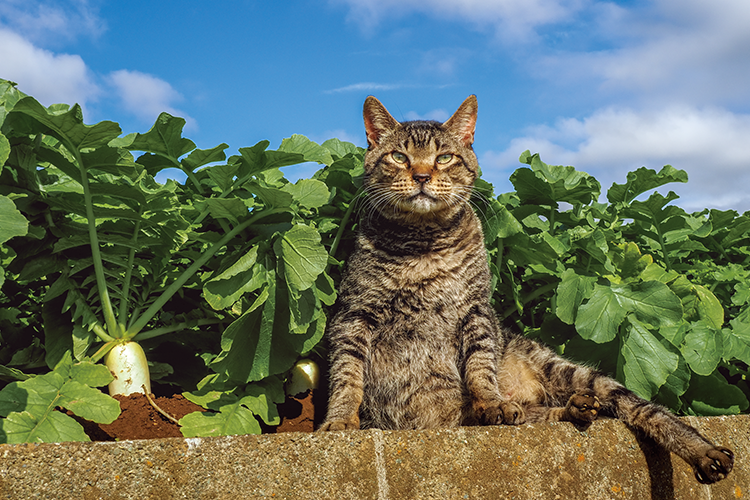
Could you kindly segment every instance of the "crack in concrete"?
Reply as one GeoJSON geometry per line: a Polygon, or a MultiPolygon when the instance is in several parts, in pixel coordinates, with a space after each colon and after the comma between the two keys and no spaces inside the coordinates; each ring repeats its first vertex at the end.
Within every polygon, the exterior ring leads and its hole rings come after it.
{"type": "Polygon", "coordinates": [[[378,500],[389,500],[389,487],[387,479],[387,471],[385,466],[383,432],[382,430],[373,429],[372,431],[374,444],[375,458],[375,466],[378,485],[378,500]]]}

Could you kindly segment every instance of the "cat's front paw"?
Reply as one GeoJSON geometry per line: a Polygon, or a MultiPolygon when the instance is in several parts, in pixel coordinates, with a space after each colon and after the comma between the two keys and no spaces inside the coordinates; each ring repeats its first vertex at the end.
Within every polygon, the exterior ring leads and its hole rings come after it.
{"type": "Polygon", "coordinates": [[[358,430],[360,427],[360,418],[356,415],[347,419],[338,419],[326,420],[317,431],[333,431],[354,430],[358,430]]]}
{"type": "Polygon", "coordinates": [[[481,425],[498,425],[502,424],[511,425],[518,425],[525,422],[525,413],[522,407],[517,403],[510,401],[498,401],[486,405],[478,404],[474,404],[474,410],[478,420],[481,425]]]}
{"type": "Polygon", "coordinates": [[[574,394],[569,400],[566,407],[566,412],[569,420],[579,424],[590,425],[598,416],[598,412],[601,406],[600,402],[596,395],[591,391],[587,392],[574,394]]]}
{"type": "Polygon", "coordinates": [[[720,447],[715,447],[708,450],[703,457],[699,458],[695,465],[695,475],[697,480],[703,484],[710,484],[716,482],[725,478],[733,468],[734,460],[734,455],[732,451],[726,448],[720,447]]]}

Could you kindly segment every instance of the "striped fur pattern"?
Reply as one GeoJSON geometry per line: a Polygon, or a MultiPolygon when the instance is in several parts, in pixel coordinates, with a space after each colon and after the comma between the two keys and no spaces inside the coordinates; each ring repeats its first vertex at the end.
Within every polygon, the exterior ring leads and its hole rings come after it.
{"type": "Polygon", "coordinates": [[[322,431],[367,428],[394,429],[418,429],[531,422],[568,421],[585,428],[601,414],[619,418],[692,464],[699,482],[712,483],[725,477],[733,467],[732,451],[717,447],[663,408],[640,398],[616,381],[595,370],[569,362],[541,344],[503,330],[490,304],[491,281],[481,225],[468,200],[479,168],[472,146],[477,113],[477,99],[471,95],[446,123],[426,121],[397,122],[376,98],[368,97],[363,108],[369,147],[365,157],[365,184],[368,205],[341,285],[337,306],[326,332],[330,347],[330,401],[322,431]]]}

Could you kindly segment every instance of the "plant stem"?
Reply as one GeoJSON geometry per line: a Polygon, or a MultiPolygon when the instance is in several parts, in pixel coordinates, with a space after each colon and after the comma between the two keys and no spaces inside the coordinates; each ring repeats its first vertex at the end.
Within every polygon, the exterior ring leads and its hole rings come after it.
{"type": "MultiPolygon", "coordinates": [[[[343,234],[348,224],[348,222],[354,209],[355,204],[353,199],[350,203],[342,219],[338,229],[331,246],[329,253],[330,256],[335,258],[336,252],[343,234]]],[[[328,274],[331,264],[329,261],[324,271],[328,274]]]]}
{"type": "Polygon", "coordinates": [[[552,207],[550,210],[549,222],[550,226],[549,233],[553,237],[555,233],[555,218],[557,211],[555,207],[552,207]]]}
{"type": "Polygon", "coordinates": [[[671,262],[667,253],[666,244],[664,240],[659,222],[655,220],[652,222],[657,232],[659,239],[659,243],[661,248],[667,272],[672,270],[671,262]]]}
{"type": "Polygon", "coordinates": [[[161,309],[172,296],[179,291],[182,287],[216,252],[222,248],[238,234],[246,228],[265,217],[288,211],[288,208],[277,208],[264,211],[248,219],[234,228],[219,241],[214,244],[204,253],[169,286],[156,300],[132,325],[126,332],[127,338],[132,338],[140,332],[146,325],[161,309]]]}
{"type": "MultiPolygon", "coordinates": [[[[81,177],[81,183],[83,188],[90,243],[98,290],[103,310],[106,325],[111,335],[118,337],[122,334],[118,326],[110,300],[108,292],[106,278],[104,272],[103,263],[100,251],[96,226],[96,221],[93,208],[93,201],[87,176],[86,170],[83,164],[82,158],[77,148],[74,148],[70,150],[74,155],[78,164],[81,177]]],[[[71,147],[66,144],[66,147],[71,147]]]]}
{"type": "MultiPolygon", "coordinates": [[[[559,283],[555,282],[553,283],[549,283],[536,289],[525,297],[522,301],[522,304],[525,305],[529,303],[541,295],[553,290],[557,287],[559,283]]],[[[515,306],[511,306],[505,311],[501,314],[501,318],[507,318],[519,309],[515,306]]]]}
{"type": "MultiPolygon", "coordinates": [[[[120,305],[118,315],[118,322],[121,329],[125,330],[125,321],[128,311],[130,282],[131,282],[138,236],[140,232],[141,220],[138,220],[135,225],[135,229],[131,241],[132,246],[129,251],[127,268],[121,292],[122,296],[120,301],[120,305]]],[[[143,217],[143,207],[141,207],[139,211],[139,217],[143,217]]]]}
{"type": "Polygon", "coordinates": [[[139,341],[186,329],[188,329],[194,326],[203,326],[222,323],[220,319],[202,319],[191,323],[185,322],[166,327],[158,328],[139,333],[132,339],[135,341],[139,341]]]}
{"type": "Polygon", "coordinates": [[[193,172],[192,171],[188,169],[183,167],[182,165],[183,164],[178,161],[179,167],[187,176],[195,186],[196,187],[196,191],[200,194],[201,192],[201,188],[200,183],[193,172]]]}
{"type": "Polygon", "coordinates": [[[503,263],[504,243],[504,238],[498,238],[497,252],[495,265],[500,275],[503,263]]]}

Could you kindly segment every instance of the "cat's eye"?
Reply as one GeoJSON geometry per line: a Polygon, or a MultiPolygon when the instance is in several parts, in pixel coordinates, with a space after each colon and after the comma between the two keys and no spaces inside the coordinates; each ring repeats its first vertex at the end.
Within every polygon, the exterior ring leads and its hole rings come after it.
{"type": "Polygon", "coordinates": [[[438,164],[446,164],[450,162],[453,158],[453,154],[444,154],[437,156],[436,160],[438,164]]]}
{"type": "Polygon", "coordinates": [[[391,155],[394,161],[398,163],[406,163],[407,161],[407,157],[405,154],[398,152],[393,152],[391,155]]]}

